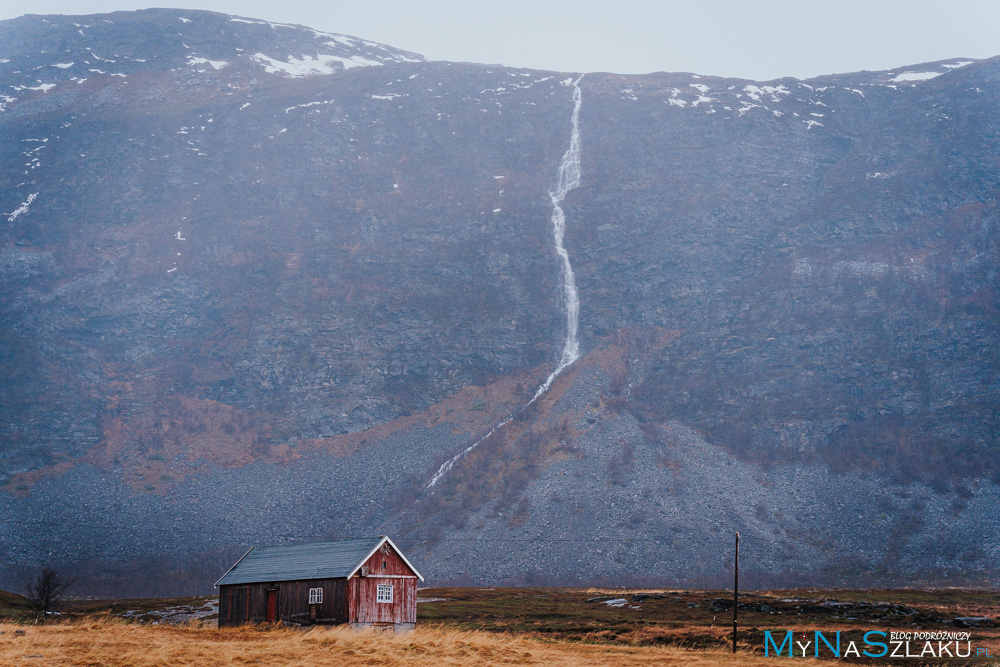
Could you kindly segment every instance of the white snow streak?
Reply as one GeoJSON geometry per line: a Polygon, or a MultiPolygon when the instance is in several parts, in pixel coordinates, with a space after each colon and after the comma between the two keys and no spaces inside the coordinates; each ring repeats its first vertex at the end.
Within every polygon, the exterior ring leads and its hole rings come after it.
{"type": "Polygon", "coordinates": [[[26,212],[30,206],[37,197],[39,193],[30,194],[25,202],[8,217],[8,222],[14,222],[18,216],[26,212]]]}
{"type": "Polygon", "coordinates": [[[325,105],[332,104],[336,101],[332,100],[328,100],[324,101],[315,101],[307,103],[292,106],[285,109],[286,114],[295,109],[302,108],[306,108],[319,105],[325,105]]]}
{"type": "Polygon", "coordinates": [[[228,61],[215,61],[204,58],[192,56],[188,55],[188,65],[206,64],[210,65],[214,70],[218,70],[227,65],[228,61]]]}
{"type": "Polygon", "coordinates": [[[262,53],[257,53],[252,57],[262,64],[268,73],[276,73],[280,72],[293,77],[303,77],[317,74],[322,75],[331,74],[341,69],[345,70],[353,67],[368,66],[381,66],[383,63],[356,55],[349,58],[335,55],[325,55],[321,54],[315,57],[305,56],[300,59],[292,57],[286,62],[271,58],[262,53]],[[338,69],[333,63],[338,63],[342,66],[338,69]]]}
{"type": "Polygon", "coordinates": [[[280,27],[295,29],[296,26],[289,24],[277,23],[264,21],[250,20],[241,18],[231,17],[229,22],[234,22],[250,24],[269,25],[273,29],[280,27]]]}
{"type": "MultiPolygon", "coordinates": [[[[582,100],[582,92],[579,86],[582,75],[575,80],[567,79],[562,84],[573,87],[574,106],[571,118],[571,132],[570,145],[563,157],[558,170],[558,179],[555,188],[548,193],[553,206],[551,218],[556,251],[560,259],[567,324],[565,340],[560,360],[556,368],[539,387],[532,398],[514,414],[521,412],[530,406],[549,389],[556,378],[580,356],[577,337],[579,316],[579,298],[574,274],[564,242],[566,224],[565,215],[561,205],[567,194],[581,184],[581,147],[579,125],[579,116],[582,100]]],[[[513,419],[513,414],[494,426],[486,435],[440,466],[424,489],[431,489],[454,465],[513,419]]]]}
{"type": "Polygon", "coordinates": [[[902,72],[890,81],[897,82],[922,81],[937,77],[941,74],[938,72],[902,72]]]}

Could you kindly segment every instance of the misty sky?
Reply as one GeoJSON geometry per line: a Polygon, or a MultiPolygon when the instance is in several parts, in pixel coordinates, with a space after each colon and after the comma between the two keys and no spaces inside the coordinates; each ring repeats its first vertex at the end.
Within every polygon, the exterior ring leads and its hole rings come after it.
{"type": "Polygon", "coordinates": [[[993,0],[906,1],[850,0],[811,2],[807,0],[673,1],[617,0],[613,2],[504,0],[497,2],[413,0],[161,0],[154,3],[123,0],[0,0],[0,20],[30,13],[82,14],[163,6],[205,9],[280,22],[298,23],[322,30],[354,35],[423,54],[430,59],[476,62],[566,71],[608,71],[622,73],[681,71],[764,80],[787,76],[803,78],[827,73],[885,69],[955,57],[985,58],[1000,54],[1000,2],[993,0]]]}

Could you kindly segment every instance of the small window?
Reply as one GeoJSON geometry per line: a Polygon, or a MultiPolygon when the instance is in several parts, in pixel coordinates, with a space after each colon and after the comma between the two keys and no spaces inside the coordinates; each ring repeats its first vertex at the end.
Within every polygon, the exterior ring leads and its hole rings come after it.
{"type": "Polygon", "coordinates": [[[309,604],[321,604],[323,601],[323,588],[309,588],[309,604]]]}
{"type": "Polygon", "coordinates": [[[377,603],[393,603],[393,585],[383,585],[381,584],[377,586],[377,603]]]}

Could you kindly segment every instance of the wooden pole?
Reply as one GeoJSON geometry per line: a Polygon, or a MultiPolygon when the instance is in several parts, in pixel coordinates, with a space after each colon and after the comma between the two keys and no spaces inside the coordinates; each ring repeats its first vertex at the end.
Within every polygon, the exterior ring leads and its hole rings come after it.
{"type": "Polygon", "coordinates": [[[737,531],[735,541],[734,577],[734,602],[733,625],[732,652],[735,654],[737,650],[737,636],[738,614],[738,588],[739,566],[739,533],[737,531]]]}

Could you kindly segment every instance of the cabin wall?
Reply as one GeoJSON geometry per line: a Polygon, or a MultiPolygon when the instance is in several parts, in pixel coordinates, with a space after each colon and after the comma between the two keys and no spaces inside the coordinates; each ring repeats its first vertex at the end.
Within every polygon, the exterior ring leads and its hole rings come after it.
{"type": "Polygon", "coordinates": [[[385,623],[400,624],[415,624],[416,617],[417,578],[415,574],[392,548],[385,545],[388,549],[376,553],[365,562],[368,574],[364,576],[356,575],[349,580],[348,587],[350,622],[357,624],[385,623]],[[377,589],[380,584],[393,586],[393,599],[391,603],[377,602],[377,589]]]}
{"type": "Polygon", "coordinates": [[[287,623],[309,624],[309,588],[323,588],[323,601],[317,608],[317,623],[336,624],[348,622],[347,595],[347,582],[345,578],[257,583],[224,586],[220,586],[219,627],[229,627],[252,623],[266,623],[266,609],[267,589],[277,590],[277,620],[287,623]]]}
{"type": "Polygon", "coordinates": [[[412,624],[416,621],[417,577],[403,579],[369,576],[367,577],[354,577],[350,580],[353,611],[352,623],[368,624],[373,623],[412,624]],[[393,586],[393,603],[377,603],[377,588],[379,584],[389,585],[393,586]]]}
{"type": "Polygon", "coordinates": [[[228,627],[251,623],[264,622],[266,597],[263,584],[242,584],[242,585],[220,586],[219,627],[228,627]]]}
{"type": "Polygon", "coordinates": [[[346,593],[346,578],[338,579],[310,580],[287,582],[280,582],[278,603],[280,619],[286,622],[310,623],[308,598],[310,588],[323,588],[323,601],[317,608],[316,624],[335,624],[347,622],[346,593]]]}

